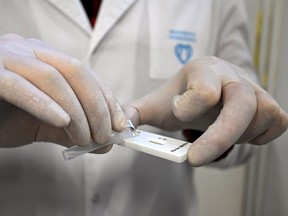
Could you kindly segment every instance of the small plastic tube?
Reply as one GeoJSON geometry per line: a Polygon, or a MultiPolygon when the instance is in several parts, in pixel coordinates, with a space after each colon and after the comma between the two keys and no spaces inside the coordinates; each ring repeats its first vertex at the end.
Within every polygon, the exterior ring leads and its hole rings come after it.
{"type": "Polygon", "coordinates": [[[87,146],[82,147],[78,146],[74,146],[66,149],[62,151],[63,156],[65,160],[69,160],[80,156],[87,153],[91,152],[108,145],[115,144],[120,144],[124,139],[131,138],[137,136],[137,131],[130,120],[128,120],[127,123],[126,129],[121,132],[117,132],[113,131],[111,136],[108,142],[104,144],[99,144],[94,142],[90,142],[87,146]]]}

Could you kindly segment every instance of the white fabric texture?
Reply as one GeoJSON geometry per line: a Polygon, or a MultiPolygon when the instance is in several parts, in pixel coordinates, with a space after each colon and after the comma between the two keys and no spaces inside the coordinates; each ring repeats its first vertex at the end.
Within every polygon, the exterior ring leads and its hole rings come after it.
{"type": "MultiPolygon", "coordinates": [[[[39,38],[60,50],[79,59],[87,61],[93,69],[107,84],[121,103],[127,103],[153,90],[178,71],[188,60],[207,55],[215,55],[247,69],[254,79],[251,57],[249,47],[249,35],[245,12],[239,0],[190,0],[169,0],[164,1],[146,0],[103,0],[95,31],[91,30],[81,4],[77,1],[27,0],[20,4],[18,0],[2,0],[0,10],[0,35],[14,33],[27,37],[39,38]]],[[[50,215],[89,216],[154,216],[197,215],[196,191],[193,184],[193,168],[186,163],[178,164],[153,157],[142,153],[116,146],[106,155],[87,155],[68,162],[63,160],[61,153],[62,147],[48,143],[35,143],[21,148],[0,149],[0,215],[7,216],[19,215],[40,216],[50,215]]],[[[249,147],[243,145],[235,148],[228,158],[221,162],[222,167],[230,166],[243,160],[249,152],[249,147]]]]}

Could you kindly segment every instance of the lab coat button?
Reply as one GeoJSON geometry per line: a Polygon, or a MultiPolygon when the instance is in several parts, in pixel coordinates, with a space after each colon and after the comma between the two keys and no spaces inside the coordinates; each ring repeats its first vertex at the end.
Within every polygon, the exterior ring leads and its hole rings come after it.
{"type": "Polygon", "coordinates": [[[95,194],[92,199],[92,202],[95,203],[99,203],[100,201],[100,195],[99,194],[95,194]]]}

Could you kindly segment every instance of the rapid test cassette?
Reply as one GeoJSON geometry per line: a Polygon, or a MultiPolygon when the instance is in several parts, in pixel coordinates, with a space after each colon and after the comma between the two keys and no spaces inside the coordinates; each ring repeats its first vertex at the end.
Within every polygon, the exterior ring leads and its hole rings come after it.
{"type": "Polygon", "coordinates": [[[137,130],[138,136],[131,138],[124,139],[119,145],[127,147],[133,149],[165,159],[180,163],[183,162],[187,159],[187,153],[191,143],[183,141],[169,137],[156,134],[140,130],[137,130]]]}
{"type": "Polygon", "coordinates": [[[116,144],[152,155],[179,163],[184,162],[187,158],[187,153],[191,143],[168,137],[140,130],[136,130],[133,125],[129,120],[127,126],[125,130],[121,132],[113,132],[111,137],[109,141],[105,144],[99,144],[92,142],[88,145],[84,147],[76,146],[63,150],[62,153],[65,160],[69,160],[100,148],[107,145],[116,144]]]}

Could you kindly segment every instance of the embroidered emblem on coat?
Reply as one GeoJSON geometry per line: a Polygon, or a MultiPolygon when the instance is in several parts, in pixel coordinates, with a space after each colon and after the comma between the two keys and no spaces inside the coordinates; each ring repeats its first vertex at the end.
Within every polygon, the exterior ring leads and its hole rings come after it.
{"type": "Polygon", "coordinates": [[[178,59],[183,65],[185,64],[191,59],[193,52],[192,46],[191,46],[188,44],[177,44],[175,47],[175,53],[178,59]]]}
{"type": "Polygon", "coordinates": [[[169,33],[169,37],[171,40],[175,40],[176,42],[174,49],[174,52],[176,57],[180,62],[180,63],[184,65],[185,64],[192,58],[193,54],[193,50],[192,43],[194,43],[196,40],[196,34],[193,32],[184,31],[176,30],[170,30],[169,33]]]}

